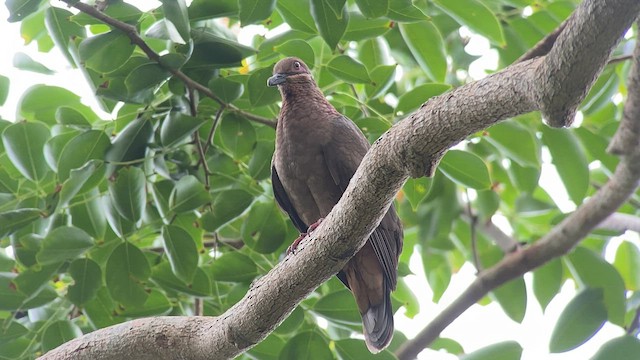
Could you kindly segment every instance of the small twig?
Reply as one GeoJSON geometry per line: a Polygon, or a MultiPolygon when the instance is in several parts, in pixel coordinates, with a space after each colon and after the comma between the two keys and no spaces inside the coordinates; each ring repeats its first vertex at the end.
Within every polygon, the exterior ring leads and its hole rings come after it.
{"type": "Polygon", "coordinates": [[[207,87],[197,82],[189,77],[180,70],[169,67],[162,64],[160,55],[153,50],[148,45],[140,36],[135,26],[129,24],[113,18],[100,11],[99,9],[87,4],[78,1],[70,0],[60,0],[69,6],[77,9],[117,29],[122,31],[130,38],[131,42],[139,47],[147,56],[151,60],[157,63],[183,82],[187,88],[197,90],[206,96],[212,99],[221,105],[228,106],[231,110],[240,114],[250,120],[275,128],[276,122],[270,119],[259,116],[242,110],[231,104],[227,104],[207,87]]]}
{"type": "Polygon", "coordinates": [[[194,300],[194,315],[197,316],[202,316],[204,312],[204,301],[200,298],[196,297],[194,300]]]}
{"type": "Polygon", "coordinates": [[[213,139],[218,123],[225,108],[224,106],[221,106],[216,113],[216,114],[213,121],[212,126],[207,137],[206,142],[204,146],[204,152],[206,153],[208,150],[209,146],[211,146],[213,139]]]}
{"type": "Polygon", "coordinates": [[[640,325],[640,307],[637,307],[633,319],[631,323],[626,329],[626,334],[630,335],[634,335],[639,329],[640,325]]]}
{"type": "Polygon", "coordinates": [[[608,65],[616,64],[622,62],[629,60],[631,60],[633,57],[632,53],[627,55],[623,55],[615,57],[610,58],[610,59],[607,64],[608,65]]]}
{"type": "Polygon", "coordinates": [[[465,193],[467,202],[467,211],[470,219],[469,223],[470,227],[471,246],[473,261],[476,268],[476,272],[478,273],[482,272],[482,265],[480,261],[477,246],[477,240],[476,227],[478,218],[473,212],[471,207],[471,203],[467,189],[465,189],[465,193]]]}
{"type": "Polygon", "coordinates": [[[529,50],[514,62],[516,63],[521,62],[541,56],[546,55],[552,48],[555,42],[566,26],[571,17],[569,17],[564,21],[553,31],[546,36],[537,43],[529,50]]]}
{"type": "Polygon", "coordinates": [[[369,113],[367,108],[363,102],[361,101],[356,89],[354,85],[353,84],[349,84],[351,90],[354,96],[358,102],[360,106],[362,112],[365,117],[369,117],[369,113]]]}
{"type": "MultiPolygon", "coordinates": [[[[204,171],[204,175],[205,189],[209,190],[210,186],[209,177],[211,174],[206,159],[205,152],[202,145],[198,131],[197,130],[192,134],[199,156],[198,165],[202,165],[204,171]]],[[[195,96],[195,92],[192,88],[188,88],[188,98],[191,116],[196,118],[197,114],[197,109],[195,96]]]]}

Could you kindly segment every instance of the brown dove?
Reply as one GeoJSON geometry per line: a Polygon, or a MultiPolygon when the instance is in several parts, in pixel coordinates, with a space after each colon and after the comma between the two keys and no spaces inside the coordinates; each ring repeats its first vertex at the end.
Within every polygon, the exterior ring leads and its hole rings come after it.
{"type": "MultiPolygon", "coordinates": [[[[314,80],[307,65],[299,59],[294,57],[281,60],[274,67],[273,76],[268,79],[267,86],[278,86],[282,97],[282,106],[277,123],[275,152],[272,162],[272,184],[276,201],[287,214],[302,235],[292,244],[293,249],[306,232],[313,230],[315,224],[329,213],[341,197],[369,147],[369,143],[355,124],[336,110],[326,99],[314,80]]],[[[394,329],[393,312],[390,294],[396,287],[398,258],[402,248],[402,226],[392,205],[377,228],[360,251],[350,260],[337,276],[353,293],[363,321],[363,330],[368,349],[375,354],[390,344],[394,329]]]]}

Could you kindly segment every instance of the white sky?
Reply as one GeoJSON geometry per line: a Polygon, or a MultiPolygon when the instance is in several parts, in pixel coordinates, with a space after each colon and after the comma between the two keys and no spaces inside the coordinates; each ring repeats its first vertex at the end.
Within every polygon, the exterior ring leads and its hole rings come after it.
{"type": "MultiPolygon", "coordinates": [[[[542,359],[559,360],[580,360],[587,359],[595,353],[601,344],[612,338],[623,334],[622,329],[607,323],[599,333],[584,345],[570,352],[552,355],[548,353],[549,338],[559,315],[566,304],[576,293],[572,282],[567,282],[560,292],[550,304],[544,314],[533,296],[531,285],[531,277],[528,273],[525,277],[529,296],[526,315],[522,324],[518,324],[510,320],[495,302],[487,306],[474,305],[444,331],[442,336],[452,338],[461,343],[467,352],[499,342],[510,340],[518,341],[524,349],[522,360],[538,360],[542,359]]],[[[90,106],[95,105],[91,90],[80,73],[70,68],[56,48],[47,54],[38,53],[35,43],[25,47],[19,33],[19,24],[9,24],[6,20],[9,14],[4,4],[0,8],[0,29],[4,51],[0,52],[0,74],[11,77],[9,97],[4,106],[0,107],[0,116],[5,119],[16,120],[16,106],[21,94],[30,86],[42,83],[64,87],[82,96],[83,102],[90,106]],[[44,75],[18,70],[11,65],[15,52],[23,52],[55,71],[55,75],[44,75]]],[[[402,309],[396,315],[396,326],[410,338],[414,336],[437,314],[455,299],[474,279],[475,271],[470,264],[466,264],[458,273],[454,275],[447,291],[438,304],[431,303],[432,293],[423,274],[422,265],[419,256],[413,256],[410,266],[414,274],[405,278],[410,287],[421,301],[421,312],[413,319],[409,319],[402,315],[402,309]]],[[[466,32],[465,35],[472,35],[471,41],[467,48],[468,52],[484,56],[481,60],[473,64],[470,70],[470,75],[475,78],[483,76],[485,69],[494,69],[498,58],[494,51],[489,51],[489,45],[485,39],[466,32]]],[[[543,166],[542,182],[544,187],[553,193],[554,200],[560,199],[559,204],[565,211],[574,208],[563,188],[552,185],[559,182],[552,166],[543,166]]],[[[457,358],[447,353],[425,350],[418,358],[433,360],[451,360],[457,358]]],[[[154,7],[158,1],[130,1],[142,8],[154,7]]],[[[251,36],[242,36],[241,39],[249,39],[251,36]]]]}

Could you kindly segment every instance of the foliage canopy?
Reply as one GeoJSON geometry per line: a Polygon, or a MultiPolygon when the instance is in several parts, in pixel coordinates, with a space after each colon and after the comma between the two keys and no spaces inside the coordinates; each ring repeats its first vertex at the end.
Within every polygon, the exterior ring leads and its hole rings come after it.
{"type": "MultiPolygon", "coordinates": [[[[470,66],[478,57],[465,52],[468,33],[484,37],[497,56],[498,69],[512,63],[571,14],[577,1],[487,0],[214,0],[165,0],[156,8],[145,12],[124,1],[108,1],[103,14],[135,28],[148,48],[137,47],[126,32],[86,14],[41,0],[7,0],[11,22],[21,22],[22,37],[43,52],[59,50],[93,87],[101,111],[84,106],[78,95],[58,86],[35,85],[22,94],[15,119],[0,121],[0,357],[10,359],[32,358],[84,333],[141,316],[194,314],[196,299],[202,302],[204,315],[220,315],[243,296],[252,280],[271,270],[297,232],[274,203],[269,178],[279,94],[265,85],[274,63],[283,56],[299,56],[313,69],[313,74],[333,105],[357,124],[371,142],[431,97],[471,80],[470,66]],[[239,29],[254,24],[262,26],[249,45],[238,43],[239,29]],[[196,90],[188,78],[203,86],[196,90]]],[[[411,256],[419,256],[436,303],[448,287],[451,278],[467,261],[486,269],[504,255],[481,225],[497,214],[509,222],[516,240],[530,243],[546,233],[568,213],[562,199],[539,186],[542,166],[553,164],[572,204],[579,205],[609,178],[618,161],[605,150],[618,125],[623,102],[612,100],[626,92],[627,62],[608,65],[581,106],[582,123],[578,128],[557,130],[544,126],[535,112],[474,135],[445,156],[434,177],[409,180],[396,199],[405,228],[405,248],[400,260],[399,289],[392,295],[396,307],[412,318],[420,312],[419,302],[402,277],[410,274],[408,263],[411,256]]],[[[611,246],[615,232],[601,231],[592,234],[574,252],[533,272],[533,294],[528,294],[522,278],[503,285],[484,302],[496,301],[511,320],[522,322],[528,301],[534,298],[545,309],[567,279],[573,279],[580,290],[561,315],[549,346],[552,352],[568,351],[587,341],[606,321],[624,328],[634,327],[640,286],[640,249],[630,240],[611,246]],[[615,261],[607,262],[601,254],[615,249],[615,261]]],[[[308,297],[271,336],[242,356],[247,359],[327,358],[355,359],[369,356],[363,343],[351,336],[360,332],[360,319],[350,293],[334,278],[308,297]],[[328,328],[318,327],[317,316],[328,320],[328,328]]],[[[520,358],[521,345],[509,340],[466,355],[466,359],[520,358]]],[[[624,348],[637,353],[638,339],[626,336],[605,345],[597,355],[604,359],[624,348]]],[[[46,73],[52,70],[19,52],[14,63],[17,69],[46,73]]],[[[459,355],[465,351],[454,339],[440,339],[431,346],[459,355]]],[[[392,346],[378,357],[394,359],[393,351],[407,338],[397,331],[392,346]]],[[[12,78],[0,75],[0,104],[5,102],[12,78]]],[[[637,198],[619,210],[630,215],[638,213],[637,198]]],[[[622,40],[617,55],[629,52],[631,40],[622,40]]]]}

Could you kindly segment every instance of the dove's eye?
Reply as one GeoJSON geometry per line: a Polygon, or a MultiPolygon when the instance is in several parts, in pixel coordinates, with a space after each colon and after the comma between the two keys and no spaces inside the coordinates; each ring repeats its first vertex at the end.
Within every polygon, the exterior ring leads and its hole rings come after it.
{"type": "Polygon", "coordinates": [[[295,63],[294,61],[294,67],[297,71],[298,70],[302,67],[301,66],[300,62],[296,61],[295,63]]]}

